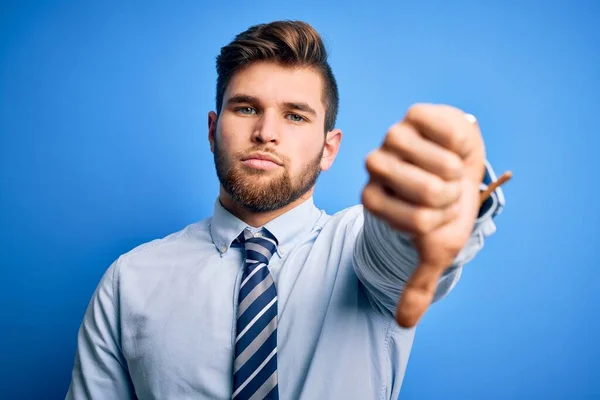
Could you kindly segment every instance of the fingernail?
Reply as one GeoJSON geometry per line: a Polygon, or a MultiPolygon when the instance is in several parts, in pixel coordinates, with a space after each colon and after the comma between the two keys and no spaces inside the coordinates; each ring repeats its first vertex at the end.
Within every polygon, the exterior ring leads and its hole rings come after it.
{"type": "Polygon", "coordinates": [[[466,114],[465,115],[466,118],[470,123],[475,124],[477,123],[477,119],[476,118],[473,114],[468,113],[466,114]]]}

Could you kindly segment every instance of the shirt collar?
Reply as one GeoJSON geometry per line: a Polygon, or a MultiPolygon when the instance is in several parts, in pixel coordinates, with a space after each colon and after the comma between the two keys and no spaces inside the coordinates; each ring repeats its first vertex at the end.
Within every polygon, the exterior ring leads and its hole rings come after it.
{"type": "Polygon", "coordinates": [[[210,225],[210,231],[213,243],[219,252],[222,254],[228,251],[233,241],[247,228],[254,233],[264,228],[270,232],[277,240],[278,244],[277,252],[281,257],[301,238],[303,233],[308,233],[314,228],[317,221],[321,215],[321,211],[315,206],[313,197],[311,197],[299,205],[267,223],[262,227],[257,228],[251,227],[225,209],[218,199],[215,201],[213,214],[210,225]]]}

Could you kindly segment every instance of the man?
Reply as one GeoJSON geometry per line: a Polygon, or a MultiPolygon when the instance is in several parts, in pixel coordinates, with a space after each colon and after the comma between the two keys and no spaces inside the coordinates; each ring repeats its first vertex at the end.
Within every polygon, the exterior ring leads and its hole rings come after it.
{"type": "Polygon", "coordinates": [[[462,267],[482,248],[483,238],[495,230],[493,219],[505,203],[499,189],[480,207],[479,192],[495,177],[485,159],[482,139],[476,123],[461,110],[442,105],[417,105],[409,109],[403,119],[388,131],[381,147],[368,156],[366,164],[370,179],[362,194],[362,204],[329,216],[315,207],[312,196],[318,174],[332,166],[343,135],[335,126],[338,103],[338,90],[321,39],[315,30],[305,23],[285,21],[255,26],[237,36],[217,57],[217,110],[208,114],[208,137],[221,187],[212,216],[167,237],[147,243],[119,257],[107,271],[90,302],[78,336],[78,346],[68,399],[394,399],[398,396],[413,339],[415,325],[430,304],[446,295],[458,280],[462,267]]]}

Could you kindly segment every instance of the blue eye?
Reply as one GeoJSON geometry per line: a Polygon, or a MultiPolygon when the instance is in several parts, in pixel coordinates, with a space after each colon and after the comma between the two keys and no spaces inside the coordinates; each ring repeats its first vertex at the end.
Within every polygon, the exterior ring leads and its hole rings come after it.
{"type": "Polygon", "coordinates": [[[257,113],[256,112],[256,110],[252,107],[241,107],[237,109],[237,111],[243,114],[249,115],[257,113]]]}
{"type": "Polygon", "coordinates": [[[288,114],[288,118],[290,119],[294,122],[300,122],[304,121],[304,118],[301,116],[297,114],[288,114]]]}

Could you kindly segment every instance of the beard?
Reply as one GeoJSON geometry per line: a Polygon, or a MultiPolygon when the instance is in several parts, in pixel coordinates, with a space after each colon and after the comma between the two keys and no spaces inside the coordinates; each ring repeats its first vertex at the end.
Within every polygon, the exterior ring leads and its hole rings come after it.
{"type": "Polygon", "coordinates": [[[255,147],[246,151],[237,153],[230,157],[220,149],[217,139],[215,140],[214,149],[214,160],[218,178],[225,191],[232,197],[233,201],[252,212],[265,212],[277,210],[286,206],[299,198],[310,190],[314,186],[321,171],[320,164],[324,149],[324,144],[317,156],[308,162],[294,183],[288,169],[289,163],[288,159],[277,154],[272,150],[268,148],[255,147]],[[266,176],[274,173],[270,171],[247,168],[237,162],[246,155],[257,151],[274,154],[283,162],[283,171],[267,180],[266,176]]]}

